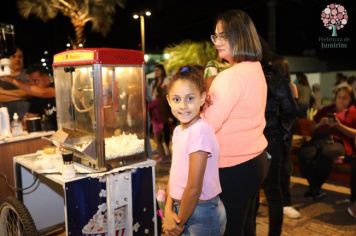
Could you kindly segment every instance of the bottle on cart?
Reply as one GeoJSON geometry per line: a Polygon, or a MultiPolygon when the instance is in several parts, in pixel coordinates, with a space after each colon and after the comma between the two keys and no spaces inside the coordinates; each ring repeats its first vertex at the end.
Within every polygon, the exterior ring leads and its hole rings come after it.
{"type": "Polygon", "coordinates": [[[11,132],[10,121],[8,109],[7,107],[1,107],[0,110],[0,135],[5,137],[9,137],[11,136],[11,132]]]}
{"type": "Polygon", "coordinates": [[[17,113],[15,112],[13,116],[13,121],[11,123],[11,128],[12,136],[18,136],[22,134],[23,132],[23,128],[21,122],[19,121],[19,117],[17,113]]]}

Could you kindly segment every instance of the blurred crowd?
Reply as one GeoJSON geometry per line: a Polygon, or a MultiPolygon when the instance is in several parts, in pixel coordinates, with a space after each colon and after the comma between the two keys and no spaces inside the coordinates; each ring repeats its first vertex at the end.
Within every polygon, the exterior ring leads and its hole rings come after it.
{"type": "Polygon", "coordinates": [[[11,75],[0,77],[0,106],[7,108],[11,120],[13,120],[14,114],[17,113],[18,117],[25,129],[26,129],[27,120],[33,118],[40,118],[43,130],[56,130],[57,126],[55,100],[55,92],[53,79],[49,70],[45,67],[39,64],[32,64],[25,68],[24,63],[24,56],[21,48],[17,47],[14,54],[10,56],[11,64],[10,63],[11,75]]]}
{"type": "MultiPolygon", "coordinates": [[[[301,213],[293,205],[290,189],[290,177],[293,173],[293,164],[291,158],[296,158],[300,169],[300,174],[308,180],[308,189],[304,194],[305,198],[309,198],[315,201],[319,201],[327,195],[322,189],[323,184],[328,180],[334,165],[345,164],[351,169],[350,184],[351,193],[349,206],[346,210],[352,217],[356,218],[356,159],[355,152],[356,122],[356,109],[355,104],[356,81],[355,76],[348,77],[341,73],[337,73],[335,82],[332,89],[333,98],[324,97],[320,83],[311,84],[306,74],[301,72],[295,74],[296,79],[292,82],[288,62],[285,58],[270,51],[267,45],[262,41],[264,48],[264,54],[261,61],[267,84],[267,99],[265,116],[266,122],[264,134],[268,142],[266,150],[271,157],[268,173],[261,187],[264,192],[269,209],[269,235],[280,235],[282,231],[283,215],[293,219],[301,218],[301,213]],[[302,143],[297,145],[293,145],[293,136],[296,130],[295,124],[301,120],[306,120],[310,125],[304,128],[308,129],[302,143]],[[291,157],[292,147],[296,149],[297,157],[291,157]]],[[[170,112],[166,99],[167,87],[169,80],[162,64],[156,64],[155,69],[155,78],[149,85],[151,96],[148,104],[154,140],[157,146],[157,150],[153,158],[159,162],[163,160],[168,160],[170,153],[169,139],[175,126],[178,124],[170,112]]],[[[205,68],[194,66],[203,71],[208,92],[216,76],[230,67],[226,60],[218,59],[208,62],[205,68]]],[[[259,209],[257,204],[254,209],[259,209]]],[[[225,235],[229,235],[225,230],[225,235]]]]}

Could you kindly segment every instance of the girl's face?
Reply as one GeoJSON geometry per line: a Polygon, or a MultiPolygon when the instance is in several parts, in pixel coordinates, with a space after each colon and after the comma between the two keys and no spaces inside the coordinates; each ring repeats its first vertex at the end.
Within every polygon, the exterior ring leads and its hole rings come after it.
{"type": "Polygon", "coordinates": [[[336,98],[335,104],[336,106],[336,110],[340,112],[348,108],[351,102],[351,98],[350,94],[346,91],[345,90],[341,90],[337,93],[336,98]]]}
{"type": "Polygon", "coordinates": [[[220,21],[216,24],[215,33],[215,41],[213,42],[216,49],[220,58],[223,59],[227,60],[229,63],[233,63],[233,58],[231,54],[231,48],[228,40],[225,35],[221,21],[220,21]]]}
{"type": "Polygon", "coordinates": [[[205,102],[206,95],[205,92],[201,93],[197,87],[193,82],[183,79],[179,79],[173,83],[171,87],[167,96],[167,99],[170,106],[173,114],[180,122],[183,128],[187,128],[197,120],[200,116],[200,108],[205,102]]]}

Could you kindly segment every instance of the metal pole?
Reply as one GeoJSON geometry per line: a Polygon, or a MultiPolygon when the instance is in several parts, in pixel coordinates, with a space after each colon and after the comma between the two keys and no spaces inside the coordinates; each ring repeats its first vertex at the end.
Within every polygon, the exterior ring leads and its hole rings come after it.
{"type": "Polygon", "coordinates": [[[145,24],[144,15],[142,14],[140,14],[140,18],[141,34],[141,44],[143,55],[145,55],[145,24]]]}

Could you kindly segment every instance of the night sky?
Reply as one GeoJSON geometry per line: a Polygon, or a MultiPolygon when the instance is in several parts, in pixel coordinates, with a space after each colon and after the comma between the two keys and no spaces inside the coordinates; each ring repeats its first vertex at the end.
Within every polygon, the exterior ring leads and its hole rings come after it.
{"type": "MultiPolygon", "coordinates": [[[[219,12],[227,9],[238,8],[247,12],[253,18],[259,34],[267,40],[268,30],[267,0],[208,0],[204,1],[184,0],[127,0],[126,9],[117,8],[114,23],[109,34],[105,37],[91,31],[89,26],[84,30],[87,40],[85,47],[106,47],[140,49],[140,22],[132,18],[132,13],[149,8],[152,12],[152,16],[146,19],[146,53],[160,53],[164,47],[186,40],[192,40],[197,41],[208,40],[213,31],[215,17],[219,12]]],[[[276,49],[278,53],[285,55],[311,55],[321,59],[345,63],[354,65],[356,50],[356,27],[353,19],[356,18],[356,8],[354,0],[346,0],[337,2],[345,6],[350,19],[344,29],[338,31],[339,37],[349,39],[346,49],[321,49],[320,38],[331,37],[331,32],[324,27],[320,18],[321,12],[331,1],[301,0],[277,0],[276,17],[276,49]]],[[[44,22],[34,16],[26,20],[18,14],[15,0],[1,0],[0,23],[10,23],[15,25],[16,40],[19,46],[25,50],[25,63],[37,62],[41,57],[44,50],[48,50],[51,55],[65,50],[68,36],[74,36],[74,31],[68,18],[58,15],[55,19],[44,22]]]]}

